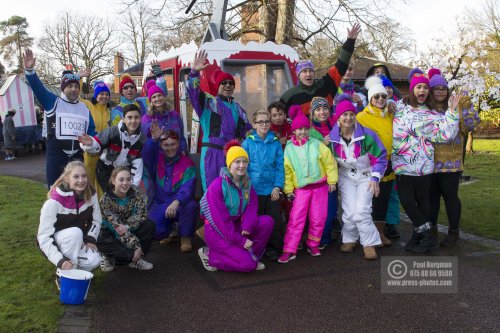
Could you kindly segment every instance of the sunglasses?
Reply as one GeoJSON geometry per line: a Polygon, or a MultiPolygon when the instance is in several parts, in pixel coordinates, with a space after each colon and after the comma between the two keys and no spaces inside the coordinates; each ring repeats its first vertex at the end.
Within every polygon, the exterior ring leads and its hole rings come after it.
{"type": "Polygon", "coordinates": [[[261,126],[263,126],[271,124],[271,121],[267,120],[265,121],[256,121],[255,124],[257,124],[261,126]]]}
{"type": "Polygon", "coordinates": [[[387,97],[387,94],[376,94],[372,97],[376,100],[383,99],[387,99],[388,95],[387,97]]]}
{"type": "Polygon", "coordinates": [[[163,133],[160,138],[159,141],[164,141],[170,138],[177,140],[179,139],[179,138],[178,134],[175,131],[169,130],[164,132],[163,133]]]}
{"type": "Polygon", "coordinates": [[[223,80],[225,81],[221,81],[220,84],[221,85],[225,86],[226,85],[234,86],[235,84],[235,82],[231,80],[223,80]]]}
{"type": "Polygon", "coordinates": [[[124,85],[122,89],[124,90],[135,89],[135,86],[131,85],[124,85]]]}

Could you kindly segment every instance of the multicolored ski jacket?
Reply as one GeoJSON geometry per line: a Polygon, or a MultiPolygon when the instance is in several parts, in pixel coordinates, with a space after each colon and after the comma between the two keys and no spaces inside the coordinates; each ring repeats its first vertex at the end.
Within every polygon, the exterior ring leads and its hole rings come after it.
{"type": "Polygon", "coordinates": [[[187,144],[186,139],[184,135],[184,125],[179,113],[175,110],[168,110],[161,114],[157,112],[151,115],[147,114],[143,115],[141,119],[141,131],[147,138],[151,138],[150,128],[153,121],[157,122],[159,127],[164,131],[170,130],[176,132],[180,139],[180,147],[182,151],[187,153],[187,144]]]}
{"type": "Polygon", "coordinates": [[[148,205],[150,205],[154,202],[159,203],[165,203],[177,199],[181,205],[194,197],[196,185],[196,169],[193,162],[179,151],[176,157],[170,160],[168,160],[160,146],[159,142],[152,139],[148,139],[145,144],[142,151],[144,166],[147,172],[148,178],[145,182],[149,200],[148,205]]]}
{"type": "Polygon", "coordinates": [[[107,128],[93,137],[93,145],[89,147],[81,144],[82,149],[88,153],[95,154],[102,152],[99,159],[106,164],[114,167],[121,166],[125,166],[130,167],[134,185],[139,186],[143,172],[143,162],[141,156],[141,150],[147,138],[142,134],[139,128],[133,135],[129,135],[126,127],[121,120],[117,125],[107,128]]]}
{"type": "Polygon", "coordinates": [[[285,194],[291,194],[297,188],[303,188],[308,185],[314,184],[326,181],[327,183],[332,185],[337,183],[338,179],[338,175],[337,164],[333,157],[332,153],[328,147],[318,140],[310,137],[304,139],[300,141],[296,139],[293,134],[292,137],[287,143],[284,154],[285,172],[285,181],[284,190],[285,194]]]}
{"type": "MultiPolygon", "coordinates": [[[[141,112],[141,116],[147,114],[148,107],[149,103],[147,97],[138,97],[132,100],[127,100],[124,96],[120,96],[120,103],[111,110],[110,119],[110,126],[117,125],[123,117],[123,109],[126,105],[131,104],[136,104],[139,108],[141,112]]],[[[165,79],[161,77],[156,79],[156,85],[162,89],[166,96],[168,95],[168,91],[165,79]]]]}
{"type": "Polygon", "coordinates": [[[434,172],[434,149],[432,143],[441,143],[448,142],[458,134],[459,114],[457,110],[447,110],[444,114],[428,109],[425,105],[415,108],[406,104],[402,101],[397,101],[397,110],[393,122],[393,141],[392,164],[395,174],[398,175],[421,176],[430,174],[434,172]]]}
{"type": "Polygon", "coordinates": [[[60,252],[54,239],[54,234],[59,231],[69,228],[76,227],[81,229],[83,233],[83,242],[96,244],[101,227],[101,214],[97,194],[94,194],[89,201],[85,201],[80,198],[72,191],[61,186],[53,190],[49,198],[44,204],[41,210],[40,221],[37,238],[39,246],[42,251],[53,264],[60,268],[63,262],[69,260],[60,252]]]}
{"type": "Polygon", "coordinates": [[[258,201],[257,194],[253,188],[250,180],[248,177],[245,185],[237,186],[233,181],[227,168],[222,168],[220,172],[220,176],[212,182],[203,196],[200,202],[201,215],[205,222],[210,224],[219,235],[219,236],[232,245],[243,247],[247,238],[241,235],[241,231],[247,231],[251,234],[258,223],[258,201]],[[241,225],[241,228],[236,228],[237,225],[241,225]]]}
{"type": "Polygon", "coordinates": [[[375,132],[356,123],[351,140],[348,144],[341,138],[339,125],[335,124],[330,134],[331,143],[334,156],[338,164],[340,171],[344,170],[366,172],[371,171],[371,176],[372,180],[379,182],[384,174],[387,165],[386,150],[384,146],[378,137],[375,132]]]}

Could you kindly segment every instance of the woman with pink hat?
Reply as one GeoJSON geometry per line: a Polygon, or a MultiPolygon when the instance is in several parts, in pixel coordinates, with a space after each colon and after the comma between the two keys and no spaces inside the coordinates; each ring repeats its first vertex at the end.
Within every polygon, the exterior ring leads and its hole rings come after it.
{"type": "Polygon", "coordinates": [[[341,252],[352,252],[358,240],[364,248],[365,259],[372,260],[378,258],[374,247],[381,244],[380,236],[373,222],[371,213],[372,199],[380,194],[379,183],[383,177],[387,165],[386,150],[383,144],[375,132],[363,126],[356,121],[356,109],[349,95],[343,94],[338,97],[334,117],[334,125],[330,134],[330,139],[333,149],[334,156],[339,166],[339,189],[342,201],[343,215],[342,239],[343,243],[341,247],[341,252]]]}
{"type": "Polygon", "coordinates": [[[431,229],[432,225],[431,221],[430,202],[429,198],[432,175],[434,171],[434,152],[433,143],[448,142],[457,135],[459,119],[458,105],[460,96],[450,96],[447,111],[443,114],[431,109],[429,82],[427,75],[419,73],[414,73],[410,82],[410,93],[408,97],[397,103],[397,109],[393,123],[393,144],[392,165],[396,175],[396,179],[401,203],[411,221],[414,225],[414,231],[410,241],[406,244],[405,249],[416,253],[423,253],[431,251],[437,246],[437,240],[431,229]]]}
{"type": "Polygon", "coordinates": [[[158,86],[154,80],[151,80],[146,83],[146,87],[148,92],[148,99],[149,105],[147,113],[141,117],[141,132],[149,138],[151,138],[151,125],[154,121],[162,130],[167,131],[171,130],[177,133],[180,139],[180,148],[182,152],[187,152],[187,143],[184,134],[184,129],[182,120],[179,113],[175,110],[171,109],[169,104],[166,99],[166,93],[158,86]]]}

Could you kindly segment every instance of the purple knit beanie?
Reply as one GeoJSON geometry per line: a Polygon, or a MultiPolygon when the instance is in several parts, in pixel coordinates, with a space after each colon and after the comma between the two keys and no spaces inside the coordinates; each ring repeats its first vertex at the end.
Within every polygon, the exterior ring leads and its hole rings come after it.
{"type": "Polygon", "coordinates": [[[444,77],[442,75],[440,70],[436,68],[432,68],[428,70],[429,82],[429,87],[432,88],[439,86],[442,86],[448,88],[448,83],[444,77]]]}
{"type": "Polygon", "coordinates": [[[297,129],[304,128],[302,127],[310,128],[310,121],[302,111],[302,109],[300,105],[291,105],[288,112],[290,118],[292,119],[291,130],[292,132],[297,129]]]}
{"type": "Polygon", "coordinates": [[[300,72],[305,69],[310,69],[314,71],[314,66],[311,60],[302,60],[297,63],[295,68],[296,74],[298,77],[300,73],[300,72]]]}

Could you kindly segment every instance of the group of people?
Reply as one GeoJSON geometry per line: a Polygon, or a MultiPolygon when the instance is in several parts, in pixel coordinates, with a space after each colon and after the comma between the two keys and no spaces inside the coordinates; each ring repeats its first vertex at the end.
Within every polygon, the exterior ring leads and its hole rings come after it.
{"type": "Polygon", "coordinates": [[[440,197],[444,198],[450,223],[449,232],[440,245],[450,246],[457,242],[460,217],[458,185],[463,166],[461,146],[466,132],[472,130],[480,121],[468,98],[452,95],[440,70],[432,69],[426,75],[418,68],[409,73],[410,94],[404,98],[392,83],[387,66],[375,64],[367,74],[366,86],[360,89],[351,82],[355,62],[351,58],[361,26],[354,24],[336,62],[321,79],[315,79],[314,65],[307,60],[296,63],[298,85],[285,92],[280,101],[271,103],[266,110],[256,110],[250,121],[242,106],[232,97],[237,83],[230,73],[217,70],[210,75],[208,92],[200,88],[200,74],[208,65],[206,51],[195,54],[186,85],[187,93],[203,132],[199,170],[203,195],[198,205],[194,198],[197,169],[187,154],[187,146],[179,113],[168,106],[166,85],[157,64],[152,67],[157,79],[146,82],[148,98],[135,98],[136,86],[128,76],[120,81],[121,104],[109,111],[109,90],[102,82],[95,85],[94,100],[81,102],[78,97],[79,79],[76,74],[64,73],[60,96],[48,95],[34,72],[34,57],[29,49],[24,56],[27,78],[46,111],[48,140],[47,147],[47,182],[50,187],[49,198],[42,209],[38,239],[41,249],[54,264],[63,269],[74,268],[112,270],[119,264],[146,270],[154,266],[144,259],[154,239],[169,244],[178,233],[182,253],[191,251],[197,216],[201,217],[202,227],[195,231],[207,244],[197,251],[203,265],[209,271],[251,271],[265,269],[262,257],[285,264],[296,258],[298,249],[304,245],[311,256],[318,256],[332,241],[332,231],[342,233],[341,253],[353,252],[358,243],[363,247],[364,259],[377,259],[376,247],[390,246],[392,238],[398,238],[399,208],[400,203],[414,225],[414,233],[404,249],[418,253],[433,251],[437,245],[437,219],[440,197]],[[337,217],[338,195],[341,199],[342,224],[337,217]],[[85,163],[69,160],[80,159],[84,151],[85,163]]]}

